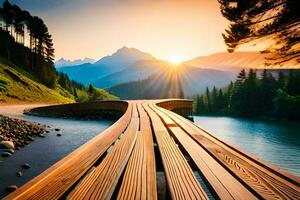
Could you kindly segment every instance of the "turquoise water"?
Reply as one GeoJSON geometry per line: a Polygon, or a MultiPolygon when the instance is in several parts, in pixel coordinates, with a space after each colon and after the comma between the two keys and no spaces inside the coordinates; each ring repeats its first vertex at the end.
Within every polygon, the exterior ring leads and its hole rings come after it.
{"type": "Polygon", "coordinates": [[[206,130],[215,136],[245,150],[258,157],[295,175],[300,176],[300,122],[281,122],[275,121],[253,120],[228,117],[220,117],[194,116],[194,120],[197,125],[206,130]]]}

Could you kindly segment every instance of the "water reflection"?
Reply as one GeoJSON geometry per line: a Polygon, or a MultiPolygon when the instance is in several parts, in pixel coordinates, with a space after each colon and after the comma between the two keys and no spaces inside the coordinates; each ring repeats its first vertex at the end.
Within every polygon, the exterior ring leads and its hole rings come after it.
{"type": "Polygon", "coordinates": [[[254,120],[225,117],[213,117],[195,116],[194,119],[196,124],[212,133],[212,134],[233,144],[277,166],[298,176],[300,176],[300,124],[296,122],[286,122],[270,121],[254,120]]]}

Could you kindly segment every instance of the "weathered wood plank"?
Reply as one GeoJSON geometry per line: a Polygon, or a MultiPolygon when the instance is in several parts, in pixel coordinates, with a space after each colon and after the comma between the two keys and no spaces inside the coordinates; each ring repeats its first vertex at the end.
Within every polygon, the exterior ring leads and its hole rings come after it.
{"type": "Polygon", "coordinates": [[[153,127],[156,138],[163,163],[167,181],[169,190],[171,194],[172,199],[208,199],[206,194],[196,179],[191,168],[190,167],[175,142],[169,134],[163,123],[153,110],[145,103],[145,108],[152,122],[153,127]]]}
{"type": "Polygon", "coordinates": [[[130,123],[123,135],[117,143],[113,146],[112,150],[103,160],[100,165],[95,168],[85,177],[83,179],[71,193],[68,197],[68,199],[110,199],[114,192],[115,188],[128,160],[134,146],[136,139],[139,125],[139,121],[136,104],[132,103],[133,110],[130,123]]]}

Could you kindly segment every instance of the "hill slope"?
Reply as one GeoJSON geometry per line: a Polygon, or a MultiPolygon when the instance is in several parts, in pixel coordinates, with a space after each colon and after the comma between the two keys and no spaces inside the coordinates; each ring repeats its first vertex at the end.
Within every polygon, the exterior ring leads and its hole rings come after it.
{"type": "Polygon", "coordinates": [[[35,102],[50,103],[69,103],[75,101],[72,95],[58,85],[55,89],[51,89],[38,82],[34,81],[34,77],[23,72],[24,71],[14,69],[4,64],[0,64],[0,103],[9,103],[28,102],[32,102],[37,103],[35,102]]]}

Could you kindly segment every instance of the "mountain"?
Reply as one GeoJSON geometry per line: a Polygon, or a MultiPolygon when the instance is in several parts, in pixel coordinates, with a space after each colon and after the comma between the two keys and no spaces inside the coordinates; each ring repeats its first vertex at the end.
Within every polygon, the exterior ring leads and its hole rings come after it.
{"type": "Polygon", "coordinates": [[[123,47],[115,52],[114,54],[102,58],[96,62],[92,64],[88,63],[80,65],[72,66],[67,66],[59,68],[58,67],[58,71],[62,71],[65,73],[67,73],[70,78],[81,82],[86,85],[87,84],[95,82],[103,77],[107,76],[107,75],[119,72],[139,61],[146,60],[150,61],[156,59],[148,53],[145,53],[135,48],[131,48],[123,47]]]}
{"type": "MultiPolygon", "coordinates": [[[[265,57],[269,57],[268,56],[267,54],[263,54],[259,52],[238,52],[230,53],[224,52],[221,52],[210,55],[197,57],[191,60],[184,62],[184,64],[188,65],[202,68],[219,69],[227,70],[228,69],[236,69],[249,68],[253,68],[258,69],[265,68],[267,67],[263,64],[266,62],[265,57]]],[[[269,68],[293,68],[300,67],[299,63],[297,64],[292,61],[287,63],[285,63],[282,67],[278,66],[276,67],[272,66],[269,68]]]]}
{"type": "Polygon", "coordinates": [[[142,60],[134,63],[121,71],[107,75],[93,82],[94,85],[101,88],[105,88],[130,81],[141,80],[148,78],[148,77],[161,69],[169,67],[170,63],[166,62],[167,61],[153,60],[142,60]]]}
{"type": "MultiPolygon", "coordinates": [[[[110,56],[107,56],[92,64],[88,63],[80,65],[68,67],[62,67],[57,70],[62,71],[68,74],[70,78],[83,83],[86,85],[90,83],[101,88],[108,88],[122,98],[133,98],[134,95],[122,96],[123,92],[118,90],[117,88],[127,88],[123,84],[127,84],[131,85],[138,84],[148,84],[147,81],[149,77],[159,83],[160,81],[165,82],[167,72],[172,71],[173,65],[166,61],[158,60],[149,54],[134,48],[123,47],[110,56]]],[[[238,72],[243,68],[254,68],[259,69],[264,68],[265,58],[266,55],[258,52],[239,52],[231,53],[222,52],[206,56],[201,56],[185,62],[176,68],[180,71],[179,75],[184,81],[183,87],[186,95],[190,96],[204,91],[206,87],[212,88],[213,86],[222,87],[226,85],[232,80],[234,80],[238,72]]],[[[138,95],[137,98],[144,95],[138,95]]]]}
{"type": "Polygon", "coordinates": [[[238,72],[239,71],[226,71],[210,69],[201,69],[201,68],[186,66],[187,65],[176,68],[164,68],[159,70],[149,77],[147,79],[135,81],[132,81],[113,86],[107,89],[109,92],[120,97],[122,99],[142,99],[165,98],[180,98],[195,95],[193,94],[203,93],[207,87],[211,89],[214,86],[219,87],[223,87],[229,84],[233,80],[234,80],[238,72]]]}
{"type": "Polygon", "coordinates": [[[60,59],[55,62],[55,67],[57,68],[61,67],[68,66],[80,65],[86,63],[92,63],[96,62],[96,60],[89,58],[80,59],[72,60],[67,60],[63,58],[60,59]]]}

